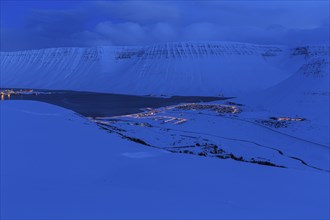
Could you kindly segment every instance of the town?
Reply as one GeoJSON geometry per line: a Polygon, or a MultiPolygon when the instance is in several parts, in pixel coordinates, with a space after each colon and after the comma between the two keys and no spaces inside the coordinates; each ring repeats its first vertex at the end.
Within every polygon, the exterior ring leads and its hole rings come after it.
{"type": "Polygon", "coordinates": [[[37,91],[39,92],[32,90],[34,89],[0,89],[1,99],[1,101],[8,100],[10,100],[11,96],[24,95],[37,95],[45,92],[43,92],[37,91]]]}

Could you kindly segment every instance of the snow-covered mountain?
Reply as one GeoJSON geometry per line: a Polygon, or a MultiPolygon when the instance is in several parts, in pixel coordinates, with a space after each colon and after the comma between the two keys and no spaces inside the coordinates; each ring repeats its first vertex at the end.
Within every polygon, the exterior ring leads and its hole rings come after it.
{"type": "Polygon", "coordinates": [[[63,89],[89,91],[130,94],[181,95],[216,95],[223,94],[228,96],[261,90],[270,87],[287,78],[304,62],[304,57],[297,55],[300,51],[295,51],[283,46],[266,46],[242,43],[224,42],[185,42],[181,43],[171,43],[140,47],[106,47],[84,48],[59,48],[12,52],[1,52],[1,87],[15,87],[53,89],[63,89]]]}
{"type": "Polygon", "coordinates": [[[260,105],[266,108],[285,113],[286,114],[294,112],[303,116],[310,115],[328,115],[329,111],[329,99],[330,91],[329,93],[330,83],[329,79],[330,71],[330,46],[320,46],[316,47],[302,47],[293,49],[293,54],[304,58],[304,62],[292,76],[276,85],[259,94],[254,100],[260,105]]]}
{"type": "Polygon", "coordinates": [[[302,57],[304,61],[298,69],[292,76],[276,85],[260,93],[255,94],[253,97],[243,97],[240,101],[252,106],[258,111],[267,111],[272,116],[300,117],[306,119],[305,126],[297,126],[289,132],[293,135],[298,136],[329,145],[329,113],[330,109],[329,105],[330,101],[330,46],[298,47],[292,50],[292,54],[298,57],[302,57]]]}

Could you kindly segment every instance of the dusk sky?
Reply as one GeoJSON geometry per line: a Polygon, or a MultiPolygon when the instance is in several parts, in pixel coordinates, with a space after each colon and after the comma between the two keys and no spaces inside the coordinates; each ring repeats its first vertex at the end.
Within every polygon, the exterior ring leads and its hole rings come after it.
{"type": "Polygon", "coordinates": [[[1,1],[1,51],[10,51],[56,47],[78,47],[118,45],[143,45],[175,41],[231,41],[248,42],[260,44],[277,44],[296,45],[309,43],[316,44],[329,43],[329,1],[1,1]]]}

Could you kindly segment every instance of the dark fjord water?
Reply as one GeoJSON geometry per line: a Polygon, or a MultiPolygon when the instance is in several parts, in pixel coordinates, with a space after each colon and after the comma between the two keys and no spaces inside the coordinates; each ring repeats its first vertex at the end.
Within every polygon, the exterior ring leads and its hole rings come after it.
{"type": "Polygon", "coordinates": [[[207,102],[226,99],[228,98],[214,97],[182,96],[175,96],[168,98],[142,96],[138,96],[115,94],[69,91],[43,91],[44,92],[50,92],[50,94],[43,94],[33,95],[29,94],[13,95],[9,98],[12,100],[31,100],[40,101],[60,106],[74,111],[86,117],[106,117],[137,113],[143,111],[143,108],[157,108],[181,103],[202,102],[207,102]]]}

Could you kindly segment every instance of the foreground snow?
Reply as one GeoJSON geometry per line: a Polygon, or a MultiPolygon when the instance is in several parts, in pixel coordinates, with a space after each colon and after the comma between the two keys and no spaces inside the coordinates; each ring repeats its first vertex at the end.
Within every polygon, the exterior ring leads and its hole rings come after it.
{"type": "Polygon", "coordinates": [[[43,103],[27,101],[1,101],[1,218],[40,219],[50,218],[54,219],[137,218],[226,218],[259,218],[308,219],[329,218],[329,173],[312,169],[285,169],[227,160],[194,156],[186,154],[175,154],[134,143],[102,130],[91,122],[82,118],[67,110],[43,103]]]}

